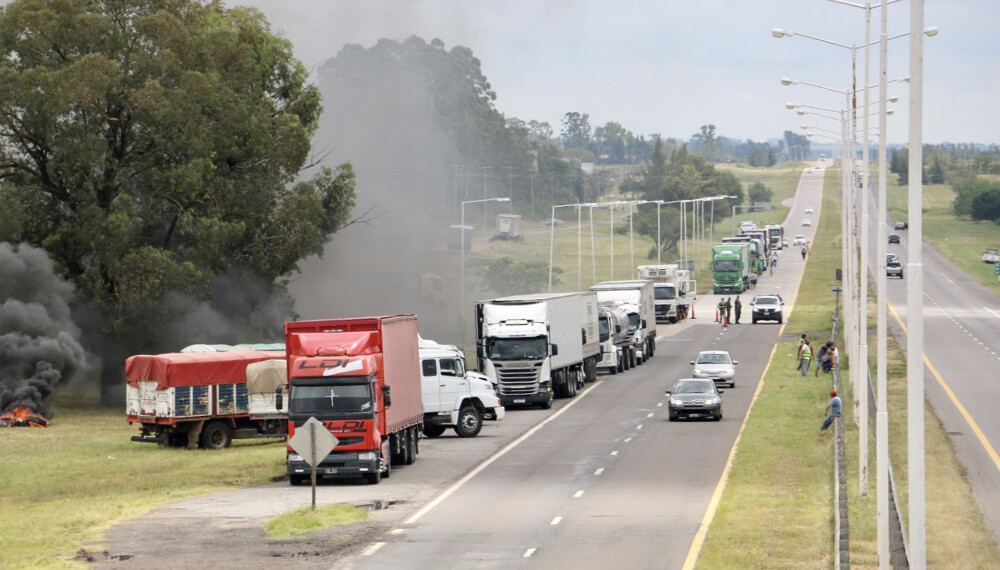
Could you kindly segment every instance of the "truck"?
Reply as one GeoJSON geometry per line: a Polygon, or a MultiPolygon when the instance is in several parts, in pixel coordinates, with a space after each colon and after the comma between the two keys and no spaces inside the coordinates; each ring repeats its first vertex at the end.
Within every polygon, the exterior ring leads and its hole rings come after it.
{"type": "Polygon", "coordinates": [[[284,350],[227,350],[220,352],[187,352],[129,356],[125,362],[126,388],[126,418],[129,424],[139,424],[140,435],[131,437],[131,441],[148,442],[179,447],[211,449],[215,450],[229,447],[234,438],[276,438],[286,436],[287,411],[273,398],[275,386],[248,380],[248,369],[262,362],[274,361],[284,366],[284,350]]]}
{"type": "Polygon", "coordinates": [[[783,226],[775,224],[770,224],[765,226],[765,230],[767,233],[769,244],[769,249],[773,251],[783,249],[784,231],[783,226]]]}
{"type": "Polygon", "coordinates": [[[639,280],[628,280],[606,281],[595,284],[589,289],[597,293],[599,301],[619,301],[624,303],[629,314],[632,343],[626,354],[630,367],[640,365],[653,356],[655,351],[656,323],[653,281],[641,279],[639,280]]]}
{"type": "Polygon", "coordinates": [[[596,380],[596,367],[600,357],[598,326],[598,295],[590,292],[572,292],[518,295],[477,302],[475,306],[476,346],[479,368],[496,385],[503,405],[537,405],[545,409],[550,408],[555,397],[573,398],[585,382],[596,380]]]}
{"type": "Polygon", "coordinates": [[[693,299],[687,299],[688,294],[695,294],[695,283],[689,279],[691,271],[679,269],[678,264],[661,264],[657,265],[642,265],[637,267],[639,279],[654,281],[654,305],[656,320],[674,323],[687,317],[689,307],[693,299]]]}
{"type": "Polygon", "coordinates": [[[749,246],[745,243],[731,243],[712,246],[712,259],[710,266],[713,273],[713,281],[712,290],[714,294],[734,293],[738,294],[747,290],[750,285],[750,275],[752,271],[751,262],[749,255],[749,246]]]}
{"type": "Polygon", "coordinates": [[[484,420],[504,420],[506,410],[501,404],[492,384],[486,376],[467,369],[465,355],[455,345],[443,345],[431,340],[420,338],[418,344],[421,369],[423,409],[423,433],[428,437],[437,437],[443,434],[446,428],[453,428],[458,437],[474,437],[480,433],[484,420]]]}
{"type": "Polygon", "coordinates": [[[599,303],[599,338],[601,349],[601,358],[597,365],[598,370],[604,370],[613,375],[628,369],[628,361],[625,357],[625,352],[630,348],[632,336],[628,314],[624,304],[618,301],[607,301],[599,303]]]}
{"type": "MultiPolygon", "coordinates": [[[[314,416],[337,438],[336,446],[316,467],[317,478],[363,477],[371,484],[378,484],[383,478],[391,475],[393,464],[409,465],[414,462],[418,453],[418,439],[424,416],[419,358],[418,324],[415,314],[295,321],[284,323],[288,382],[288,437],[292,437],[297,429],[314,416]]],[[[310,479],[310,466],[296,450],[288,446],[286,450],[286,469],[291,485],[301,485],[310,479]]]]}

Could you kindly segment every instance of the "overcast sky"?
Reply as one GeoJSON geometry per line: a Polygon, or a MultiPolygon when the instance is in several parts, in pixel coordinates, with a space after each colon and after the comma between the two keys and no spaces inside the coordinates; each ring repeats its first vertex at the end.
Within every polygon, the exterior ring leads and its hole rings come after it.
{"type": "MultiPolygon", "coordinates": [[[[843,44],[863,46],[865,42],[865,10],[823,0],[297,0],[226,0],[229,5],[244,4],[259,7],[277,31],[293,41],[298,59],[313,68],[351,42],[370,48],[380,38],[402,40],[411,35],[443,40],[447,48],[459,45],[471,47],[498,96],[496,105],[505,116],[548,121],[558,134],[565,112],[589,113],[592,127],[614,120],[633,132],[687,138],[708,122],[716,125],[718,135],[761,141],[807,124],[838,131],[837,122],[814,116],[801,117],[785,109],[786,101],[835,109],[844,107],[844,96],[809,86],[782,87],[781,76],[847,91],[851,84],[851,50],[801,37],[774,39],[769,31],[774,28],[796,31],[843,44]]],[[[1000,3],[996,0],[925,0],[925,25],[940,27],[939,36],[925,39],[924,142],[1000,142],[1000,3]]],[[[887,129],[890,142],[906,142],[909,88],[903,83],[889,85],[889,94],[901,96],[887,129]]],[[[909,75],[909,38],[890,41],[888,77],[892,79],[909,75]]],[[[889,4],[889,36],[909,31],[910,0],[889,4]]],[[[871,47],[871,84],[878,82],[878,45],[871,47]]],[[[879,10],[872,10],[871,40],[878,40],[881,25],[879,10]]],[[[863,49],[858,50],[859,89],[864,71],[863,49]]],[[[878,89],[871,89],[871,102],[877,100],[878,89]]]]}

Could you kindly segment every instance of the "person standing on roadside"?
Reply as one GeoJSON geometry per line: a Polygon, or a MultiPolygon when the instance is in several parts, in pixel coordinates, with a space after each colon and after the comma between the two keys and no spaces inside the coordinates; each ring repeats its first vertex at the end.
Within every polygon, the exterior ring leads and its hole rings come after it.
{"type": "Polygon", "coordinates": [[[836,418],[841,416],[843,404],[841,399],[837,394],[837,390],[832,390],[829,392],[831,399],[826,408],[824,413],[828,414],[822,424],[820,431],[825,431],[836,418]]]}
{"type": "Polygon", "coordinates": [[[735,317],[735,324],[739,324],[741,316],[742,308],[742,303],[739,296],[737,296],[734,303],[735,317]]]}
{"type": "Polygon", "coordinates": [[[811,346],[807,339],[803,344],[800,345],[798,353],[799,363],[798,369],[800,370],[802,376],[807,376],[810,369],[813,353],[811,346]]]}
{"type": "Polygon", "coordinates": [[[725,323],[731,323],[731,314],[732,308],[731,297],[727,297],[724,302],[725,318],[725,323]]]}

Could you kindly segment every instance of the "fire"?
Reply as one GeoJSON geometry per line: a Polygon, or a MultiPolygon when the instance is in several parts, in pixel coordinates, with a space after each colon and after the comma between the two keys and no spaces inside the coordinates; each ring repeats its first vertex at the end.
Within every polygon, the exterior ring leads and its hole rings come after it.
{"type": "Polygon", "coordinates": [[[0,415],[0,427],[47,427],[49,423],[48,419],[41,415],[34,412],[29,408],[25,406],[20,406],[15,408],[10,412],[0,415]]]}

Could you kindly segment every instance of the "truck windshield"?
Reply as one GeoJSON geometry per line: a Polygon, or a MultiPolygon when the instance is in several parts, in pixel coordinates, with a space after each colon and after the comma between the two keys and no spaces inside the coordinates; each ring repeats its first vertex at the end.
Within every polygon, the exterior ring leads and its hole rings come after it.
{"type": "Polygon", "coordinates": [[[671,300],[676,297],[675,290],[674,286],[658,286],[654,288],[654,296],[656,300],[671,300]]]}
{"type": "Polygon", "coordinates": [[[548,345],[546,337],[537,337],[533,338],[492,338],[487,345],[488,358],[495,361],[514,360],[526,360],[543,359],[548,356],[548,345]]]}
{"type": "Polygon", "coordinates": [[[629,325],[629,330],[632,331],[638,330],[640,325],[640,317],[638,313],[628,313],[629,325]]]}
{"type": "Polygon", "coordinates": [[[606,318],[601,318],[599,321],[599,341],[603,343],[607,341],[610,337],[610,319],[606,318]]]}
{"type": "Polygon", "coordinates": [[[740,262],[737,260],[716,260],[714,266],[714,270],[717,272],[726,272],[739,271],[740,267],[739,268],[740,262]]]}
{"type": "Polygon", "coordinates": [[[303,414],[319,414],[328,416],[332,414],[370,414],[373,408],[371,386],[370,382],[363,384],[347,384],[308,386],[293,386],[290,396],[289,407],[289,413],[294,415],[303,414]]]}

